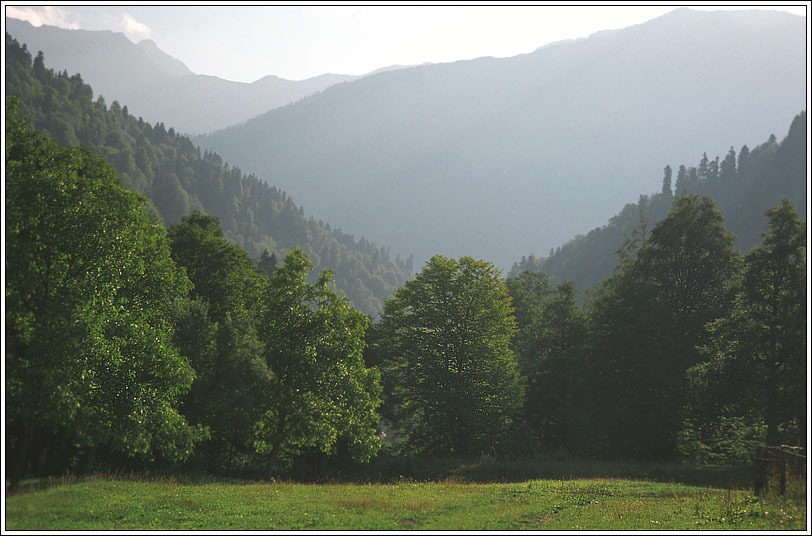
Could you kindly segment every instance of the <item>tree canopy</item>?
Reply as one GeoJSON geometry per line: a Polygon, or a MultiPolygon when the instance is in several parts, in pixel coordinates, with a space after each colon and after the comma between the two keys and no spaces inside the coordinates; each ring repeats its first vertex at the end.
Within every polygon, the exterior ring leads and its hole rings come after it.
{"type": "Polygon", "coordinates": [[[524,422],[544,447],[552,450],[572,443],[577,435],[582,432],[578,394],[581,389],[583,358],[586,351],[587,317],[576,301],[575,288],[571,282],[565,282],[553,287],[545,274],[528,271],[506,281],[515,311],[517,329],[512,342],[521,373],[526,382],[526,401],[524,407],[524,422]]]}
{"type": "Polygon", "coordinates": [[[367,461],[379,448],[377,408],[380,404],[379,371],[366,367],[363,360],[364,336],[369,321],[367,317],[350,306],[349,301],[335,292],[330,271],[323,272],[313,286],[306,281],[312,265],[306,254],[298,249],[292,249],[276,270],[263,297],[263,310],[261,314],[261,332],[266,335],[264,357],[273,378],[269,408],[257,423],[255,445],[258,451],[268,453],[268,466],[273,468],[280,456],[287,459],[309,448],[326,453],[333,452],[339,441],[343,441],[354,458],[367,461]]]}
{"type": "Polygon", "coordinates": [[[417,452],[471,454],[495,451],[504,443],[506,432],[514,425],[523,400],[523,388],[510,342],[516,328],[509,295],[498,270],[489,263],[464,257],[458,261],[437,255],[432,258],[415,278],[397,291],[386,304],[382,321],[387,341],[388,370],[398,378],[397,383],[403,402],[397,421],[407,435],[410,448],[417,452]]]}
{"type": "Polygon", "coordinates": [[[689,370],[691,400],[687,408],[683,449],[690,458],[730,458],[740,460],[750,454],[754,443],[764,441],[769,445],[787,444],[805,446],[807,421],[806,384],[808,365],[806,350],[806,226],[790,200],[785,197],[780,204],[767,210],[769,233],[763,233],[764,241],[746,254],[733,305],[727,314],[708,325],[710,338],[702,348],[706,360],[689,370]]]}
{"type": "Polygon", "coordinates": [[[192,285],[172,261],[162,226],[147,210],[144,198],[119,186],[115,172],[88,149],[60,148],[28,126],[13,105],[6,110],[6,384],[7,424],[17,471],[22,469],[28,456],[44,448],[43,437],[56,436],[91,448],[102,445],[129,455],[151,456],[156,452],[172,458],[186,458],[202,430],[188,426],[176,408],[180,398],[188,391],[195,375],[188,361],[172,343],[174,299],[186,295],[192,285]]]}
{"type": "Polygon", "coordinates": [[[680,410],[685,403],[685,372],[702,359],[696,347],[707,341],[705,324],[725,314],[729,306],[733,279],[738,268],[738,253],[734,246],[735,238],[724,228],[722,217],[713,201],[709,197],[681,196],[676,198],[671,213],[648,232],[646,226],[629,242],[614,273],[595,294],[590,304],[590,337],[592,357],[587,382],[596,433],[601,437],[599,447],[618,455],[622,453],[658,458],[673,457],[676,452],[680,410]],[[625,426],[613,426],[622,421],[625,426]]]}
{"type": "Polygon", "coordinates": [[[198,376],[183,404],[183,412],[191,421],[209,427],[210,439],[199,446],[195,463],[210,470],[232,470],[236,458],[248,456],[253,452],[253,427],[270,404],[269,397],[272,376],[263,359],[263,335],[259,331],[258,319],[261,299],[267,281],[255,262],[239,247],[229,243],[225,238],[217,218],[194,212],[171,226],[167,232],[174,260],[185,269],[193,285],[190,298],[178,312],[176,336],[177,345],[187,352],[198,376]]]}

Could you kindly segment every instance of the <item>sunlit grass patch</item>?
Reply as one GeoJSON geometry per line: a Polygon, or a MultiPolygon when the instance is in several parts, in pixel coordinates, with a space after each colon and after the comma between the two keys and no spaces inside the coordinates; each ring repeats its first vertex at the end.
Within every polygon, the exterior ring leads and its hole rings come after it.
{"type": "Polygon", "coordinates": [[[739,530],[804,529],[806,520],[805,506],[788,501],[763,502],[746,490],[726,489],[637,480],[605,479],[534,480],[510,483],[419,482],[407,481],[385,484],[317,484],[198,481],[166,478],[154,480],[92,478],[7,496],[7,530],[382,530],[664,530],[727,529],[739,530]]]}

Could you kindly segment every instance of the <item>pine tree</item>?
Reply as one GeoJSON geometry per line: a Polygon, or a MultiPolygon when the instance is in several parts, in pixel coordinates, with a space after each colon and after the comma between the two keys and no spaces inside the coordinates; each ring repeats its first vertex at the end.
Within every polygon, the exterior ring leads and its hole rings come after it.
{"type": "Polygon", "coordinates": [[[275,253],[270,254],[266,248],[262,253],[258,264],[261,270],[267,275],[268,279],[271,279],[277,267],[277,259],[275,253]]]}
{"type": "Polygon", "coordinates": [[[664,174],[662,188],[662,193],[667,196],[672,196],[673,194],[671,186],[672,180],[672,170],[669,164],[664,169],[664,174]]]}

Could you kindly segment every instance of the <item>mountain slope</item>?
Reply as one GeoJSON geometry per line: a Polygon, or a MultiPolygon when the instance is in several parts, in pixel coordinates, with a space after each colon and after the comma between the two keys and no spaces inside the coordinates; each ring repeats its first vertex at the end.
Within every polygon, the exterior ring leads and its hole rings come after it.
{"type": "Polygon", "coordinates": [[[660,176],[663,161],[686,161],[705,150],[720,153],[730,145],[752,144],[784,126],[805,105],[805,31],[803,18],[778,12],[696,12],[682,8],[645,24],[541,48],[533,53],[506,59],[487,58],[398,70],[335,86],[294,104],[271,111],[244,124],[196,138],[199,143],[286,189],[324,217],[351,231],[390,244],[395,250],[413,252],[419,264],[436,253],[482,257],[505,267],[529,251],[549,248],[601,223],[660,176]]]}
{"type": "Polygon", "coordinates": [[[18,97],[21,109],[37,128],[63,145],[85,145],[93,149],[115,167],[124,186],[147,196],[157,212],[168,225],[194,209],[219,217],[226,238],[244,248],[255,260],[266,249],[280,259],[290,247],[299,246],[309,254],[317,270],[334,269],[336,283],[360,310],[374,317],[381,311],[384,299],[412,275],[411,260],[391,259],[388,248],[381,248],[363,238],[359,240],[312,218],[305,218],[303,209],[283,192],[223,161],[215,152],[201,151],[187,138],[160,123],[153,125],[131,115],[127,107],[114,102],[108,107],[102,98],[93,99],[93,90],[77,75],[70,76],[47,69],[43,56],[33,61],[29,52],[6,34],[6,95],[18,97]]]}
{"type": "Polygon", "coordinates": [[[269,110],[298,100],[335,84],[359,78],[351,75],[327,74],[300,81],[291,81],[269,75],[250,84],[225,80],[218,77],[194,74],[180,61],[162,52],[153,41],[145,40],[133,45],[124,34],[105,31],[69,30],[48,26],[35,27],[24,21],[6,18],[6,31],[35,54],[41,50],[48,59],[50,68],[79,74],[108,102],[115,100],[127,104],[133,112],[150,122],[163,122],[184,133],[203,133],[239,123],[269,110]]]}
{"type": "MultiPolygon", "coordinates": [[[[680,194],[710,195],[716,202],[725,217],[725,226],[738,237],[738,244],[744,253],[761,241],[760,232],[767,232],[765,211],[770,207],[779,205],[781,197],[789,197],[805,218],[807,208],[806,190],[807,122],[806,112],[801,112],[792,122],[785,138],[779,142],[773,137],[751,150],[745,145],[737,152],[731,147],[724,158],[705,159],[705,154],[696,166],[681,166],[673,171],[674,191],[680,194]]],[[[526,256],[514,264],[509,274],[514,277],[525,270],[546,273],[552,282],[572,281],[580,291],[589,290],[611,273],[617,261],[616,251],[622,247],[625,238],[641,223],[640,217],[642,212],[649,229],[668,215],[673,199],[671,191],[665,187],[663,192],[639,197],[639,202],[628,204],[604,225],[577,236],[551,251],[547,257],[526,256]]]]}

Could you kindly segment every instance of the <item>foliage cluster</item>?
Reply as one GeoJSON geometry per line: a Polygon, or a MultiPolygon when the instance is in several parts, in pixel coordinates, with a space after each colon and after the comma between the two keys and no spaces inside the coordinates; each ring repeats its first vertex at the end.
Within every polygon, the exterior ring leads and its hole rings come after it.
{"type": "Polygon", "coordinates": [[[12,108],[6,111],[6,245],[5,268],[6,274],[5,359],[7,448],[14,453],[8,469],[13,483],[21,477],[29,458],[41,466],[46,448],[54,458],[65,458],[65,443],[82,445],[92,451],[101,444],[128,456],[151,456],[154,450],[173,458],[188,458],[192,443],[202,437],[204,429],[188,427],[176,404],[192,383],[195,370],[171,342],[175,297],[188,293],[191,284],[171,259],[164,229],[145,209],[142,197],[119,186],[113,170],[87,149],[60,148],[43,136],[29,130],[12,108]]]}

